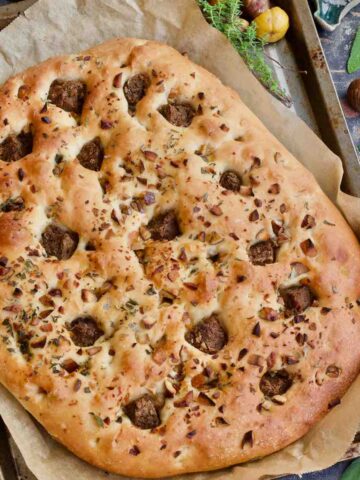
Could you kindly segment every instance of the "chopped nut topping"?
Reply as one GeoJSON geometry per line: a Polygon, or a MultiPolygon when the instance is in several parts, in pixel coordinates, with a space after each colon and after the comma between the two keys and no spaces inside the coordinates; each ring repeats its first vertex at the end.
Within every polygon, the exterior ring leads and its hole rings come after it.
{"type": "Polygon", "coordinates": [[[269,193],[275,195],[280,193],[280,185],[278,183],[274,183],[276,184],[273,184],[269,187],[268,192],[269,193]]]}
{"type": "Polygon", "coordinates": [[[310,257],[315,257],[317,254],[318,253],[316,248],[311,239],[307,239],[300,243],[300,246],[304,254],[310,257]]]}
{"type": "Polygon", "coordinates": [[[185,396],[178,400],[173,403],[175,408],[184,408],[190,406],[193,401],[194,396],[192,391],[189,391],[185,396]]]}
{"type": "Polygon", "coordinates": [[[140,454],[140,449],[135,445],[129,450],[129,454],[134,455],[132,456],[136,456],[140,454]]]}
{"type": "Polygon", "coordinates": [[[254,211],[250,213],[249,217],[249,221],[254,222],[260,219],[259,214],[257,210],[254,210],[254,211]]]}
{"type": "Polygon", "coordinates": [[[247,445],[251,447],[252,449],[254,442],[254,438],[253,431],[249,431],[244,434],[241,444],[241,447],[242,449],[247,445]]]}
{"type": "Polygon", "coordinates": [[[329,365],[326,370],[326,374],[328,377],[335,378],[339,377],[341,373],[341,369],[335,365],[329,365]]]}
{"type": "Polygon", "coordinates": [[[269,307],[264,307],[260,310],[259,314],[260,318],[261,318],[268,321],[274,321],[278,319],[279,317],[279,313],[275,310],[269,307]]]}
{"type": "Polygon", "coordinates": [[[73,360],[71,359],[67,359],[63,361],[61,365],[68,373],[71,373],[75,371],[79,368],[79,365],[73,360]]]}
{"type": "Polygon", "coordinates": [[[302,221],[301,226],[301,228],[308,229],[309,229],[313,228],[316,224],[315,218],[312,216],[308,214],[307,214],[302,221]]]}
{"type": "Polygon", "coordinates": [[[287,399],[285,396],[281,395],[276,395],[272,397],[272,401],[277,404],[280,405],[282,405],[286,403],[287,399]]]}
{"type": "Polygon", "coordinates": [[[215,206],[210,207],[209,211],[214,215],[217,216],[221,216],[223,212],[222,212],[221,208],[217,205],[213,205],[215,206]]]}
{"type": "Polygon", "coordinates": [[[113,80],[113,85],[115,88],[119,88],[121,87],[122,79],[122,74],[121,72],[117,74],[116,74],[113,80]]]}
{"type": "Polygon", "coordinates": [[[302,275],[303,274],[309,272],[309,269],[303,264],[299,262],[295,262],[291,264],[292,271],[294,272],[296,276],[302,275]]]}
{"type": "Polygon", "coordinates": [[[260,337],[261,333],[261,329],[260,324],[258,321],[253,328],[252,330],[252,334],[255,336],[260,337]]]}
{"type": "Polygon", "coordinates": [[[256,354],[252,354],[250,355],[249,356],[247,362],[251,365],[262,367],[264,366],[266,362],[264,358],[264,357],[261,356],[256,354]]]}
{"type": "Polygon", "coordinates": [[[338,398],[336,398],[329,402],[328,407],[330,409],[331,409],[340,404],[341,403],[341,399],[337,397],[338,398]]]}

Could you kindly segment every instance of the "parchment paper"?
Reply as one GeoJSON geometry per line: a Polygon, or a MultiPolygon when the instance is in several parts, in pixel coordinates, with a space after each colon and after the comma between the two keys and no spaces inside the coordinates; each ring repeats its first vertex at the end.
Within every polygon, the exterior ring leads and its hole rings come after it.
{"type": "MultiPolygon", "coordinates": [[[[58,54],[78,52],[113,37],[128,36],[161,40],[188,54],[191,59],[213,72],[225,83],[238,91],[243,100],[265,124],[299,160],[313,172],[324,191],[342,210],[356,233],[360,236],[360,201],[339,191],[342,169],[341,162],[316,136],[303,122],[265,91],[247,69],[238,55],[224,37],[205,22],[194,0],[40,0],[0,33],[0,85],[10,75],[47,58],[58,54]]],[[[340,405],[336,407],[304,437],[285,449],[261,460],[247,464],[212,473],[188,475],[189,480],[213,480],[218,479],[255,480],[288,473],[301,473],[322,469],[338,461],[351,443],[360,422],[360,411],[358,407],[360,395],[360,377],[347,392],[340,405]]],[[[0,386],[0,412],[21,451],[28,466],[39,480],[119,480],[124,477],[106,474],[81,461],[55,442],[42,428],[38,426],[12,396],[0,386]]]]}

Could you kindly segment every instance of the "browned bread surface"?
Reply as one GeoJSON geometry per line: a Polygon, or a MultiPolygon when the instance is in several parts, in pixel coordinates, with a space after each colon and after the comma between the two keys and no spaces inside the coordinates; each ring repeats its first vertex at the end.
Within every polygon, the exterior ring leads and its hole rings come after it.
{"type": "Polygon", "coordinates": [[[360,351],[359,299],[360,295],[360,246],[343,218],[322,192],[311,174],[272,136],[232,90],[222,85],[215,77],[168,46],[145,40],[115,39],[82,54],[51,59],[12,78],[0,88],[0,380],[54,437],[83,459],[106,470],[132,476],[153,477],[216,469],[269,454],[298,439],[338,402],[359,371],[360,351]]]}

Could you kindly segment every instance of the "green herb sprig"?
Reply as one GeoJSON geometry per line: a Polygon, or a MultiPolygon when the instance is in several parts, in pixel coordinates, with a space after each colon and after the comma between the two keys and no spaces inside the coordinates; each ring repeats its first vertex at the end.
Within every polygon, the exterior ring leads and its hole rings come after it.
{"type": "Polygon", "coordinates": [[[242,0],[220,0],[216,3],[212,5],[206,0],[197,0],[200,7],[205,17],[211,25],[225,35],[233,46],[243,59],[249,68],[262,84],[273,94],[289,107],[291,104],[291,100],[280,86],[274,76],[272,69],[267,63],[264,50],[265,42],[256,36],[256,25],[250,24],[246,29],[242,28],[242,20],[240,19],[243,5],[242,0]]]}

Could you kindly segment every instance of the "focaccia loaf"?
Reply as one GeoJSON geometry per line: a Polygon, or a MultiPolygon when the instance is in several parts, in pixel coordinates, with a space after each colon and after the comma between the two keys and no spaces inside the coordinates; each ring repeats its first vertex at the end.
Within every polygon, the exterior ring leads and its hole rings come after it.
{"type": "Polygon", "coordinates": [[[0,380],[49,433],[83,459],[105,470],[131,476],[154,477],[217,469],[267,455],[295,441],[336,405],[359,371],[360,353],[360,267],[359,244],[342,216],[322,192],[311,174],[274,138],[233,92],[208,72],[168,46],[146,40],[116,39],[79,55],[53,58],[10,79],[0,88],[0,380]]]}

